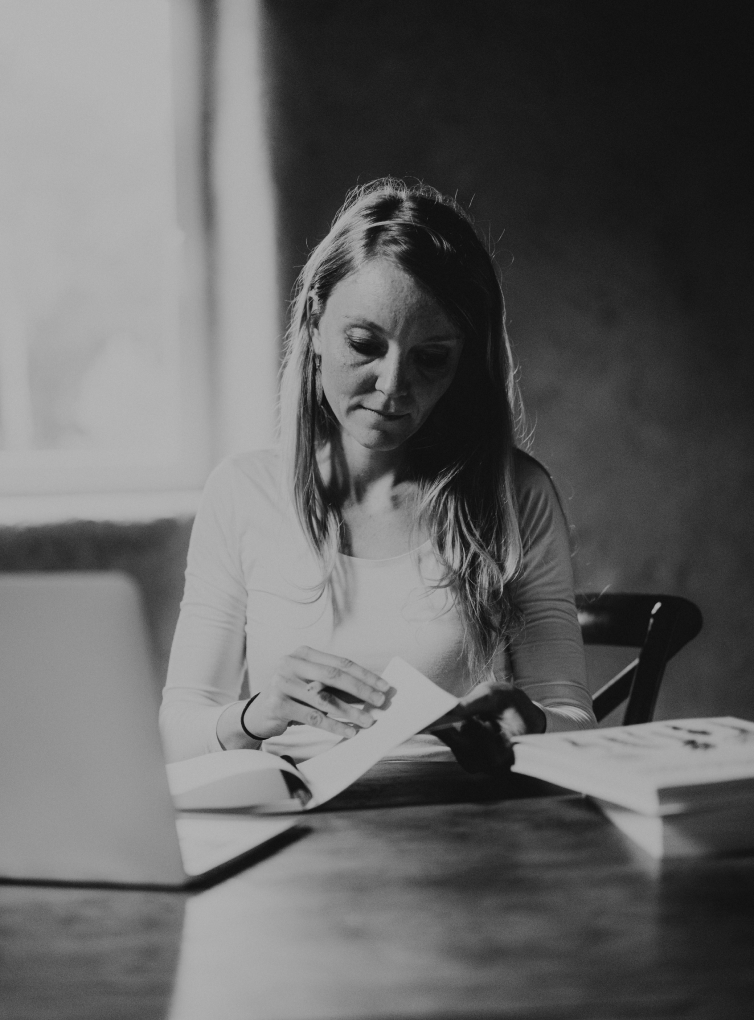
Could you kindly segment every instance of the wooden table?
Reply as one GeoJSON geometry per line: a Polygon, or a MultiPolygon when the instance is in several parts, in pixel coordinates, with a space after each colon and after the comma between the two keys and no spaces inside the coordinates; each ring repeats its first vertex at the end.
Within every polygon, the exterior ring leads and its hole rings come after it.
{"type": "Polygon", "coordinates": [[[218,885],[194,895],[0,885],[0,1017],[16,1020],[162,1018],[177,1020],[247,1020],[275,1018],[517,1017],[534,1018],[749,1018],[754,1016],[754,855],[653,866],[584,800],[542,795],[544,788],[519,776],[502,786],[467,776],[451,763],[382,763],[330,806],[305,817],[303,833],[276,853],[218,885]]]}

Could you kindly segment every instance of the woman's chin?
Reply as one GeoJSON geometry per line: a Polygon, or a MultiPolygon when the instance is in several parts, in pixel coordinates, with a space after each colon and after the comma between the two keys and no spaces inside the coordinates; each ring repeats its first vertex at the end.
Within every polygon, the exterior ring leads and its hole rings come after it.
{"type": "Polygon", "coordinates": [[[381,434],[372,434],[357,440],[364,449],[371,450],[378,452],[387,452],[398,449],[404,445],[407,437],[392,436],[381,434]]]}
{"type": "Polygon", "coordinates": [[[388,452],[398,449],[403,446],[412,433],[408,430],[398,430],[360,429],[347,432],[348,437],[364,449],[376,452],[388,452]]]}

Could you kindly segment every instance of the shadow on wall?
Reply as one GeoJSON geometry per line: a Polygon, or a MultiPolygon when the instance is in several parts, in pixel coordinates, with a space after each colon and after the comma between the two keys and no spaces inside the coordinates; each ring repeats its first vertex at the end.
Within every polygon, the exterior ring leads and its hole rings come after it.
{"type": "Polygon", "coordinates": [[[137,583],[141,592],[153,648],[156,681],[160,691],[164,684],[171,645],[182,596],[187,551],[192,523],[192,519],[166,519],[147,523],[79,522],[0,529],[0,572],[91,571],[118,570],[130,575],[137,583]]]}

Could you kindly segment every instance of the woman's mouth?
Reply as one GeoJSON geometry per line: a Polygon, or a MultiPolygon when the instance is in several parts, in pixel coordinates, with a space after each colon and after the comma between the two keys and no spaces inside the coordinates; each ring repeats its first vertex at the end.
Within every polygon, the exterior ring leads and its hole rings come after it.
{"type": "Polygon", "coordinates": [[[408,412],[400,412],[400,413],[384,411],[362,405],[363,409],[373,414],[381,419],[389,421],[397,420],[408,416],[408,412]]]}

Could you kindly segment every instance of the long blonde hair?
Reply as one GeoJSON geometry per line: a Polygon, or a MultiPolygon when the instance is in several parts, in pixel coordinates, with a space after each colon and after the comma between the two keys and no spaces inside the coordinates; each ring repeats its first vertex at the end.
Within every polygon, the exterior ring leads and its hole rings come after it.
{"type": "Polygon", "coordinates": [[[455,378],[422,427],[407,443],[410,467],[419,488],[419,513],[445,572],[441,585],[451,589],[465,627],[467,659],[471,676],[479,676],[489,665],[496,648],[507,639],[518,618],[509,585],[520,569],[522,557],[513,479],[513,454],[522,426],[521,402],[505,320],[504,299],[493,259],[476,233],[470,219],[457,202],[424,185],[411,186],[389,177],[351,191],[326,237],[315,247],[295,284],[281,383],[281,437],[288,480],[300,524],[323,566],[323,586],[327,583],[335,560],[341,523],[319,468],[317,455],[336,433],[337,421],[317,386],[317,370],[311,331],[336,285],[371,259],[389,259],[427,289],[462,333],[465,340],[455,378]]]}

